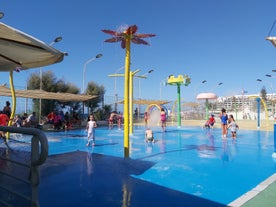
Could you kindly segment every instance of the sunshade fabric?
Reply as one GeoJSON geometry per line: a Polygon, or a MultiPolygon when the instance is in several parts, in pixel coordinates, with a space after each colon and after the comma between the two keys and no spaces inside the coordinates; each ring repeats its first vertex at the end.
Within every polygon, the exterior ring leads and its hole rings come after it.
{"type": "MultiPolygon", "coordinates": [[[[62,93],[58,93],[48,92],[40,90],[16,90],[15,92],[17,97],[25,98],[42,99],[55,100],[64,101],[87,101],[96,98],[97,96],[86,95],[78,94],[62,93]]],[[[0,86],[0,96],[12,96],[10,89],[4,86],[0,86]]]]}
{"type": "Polygon", "coordinates": [[[23,70],[30,68],[35,68],[45,66],[52,64],[57,63],[62,61],[65,53],[59,51],[39,40],[23,32],[13,28],[0,22],[0,71],[9,71],[19,67],[23,70]]]}
{"type": "MultiPolygon", "coordinates": [[[[148,105],[154,104],[161,105],[170,103],[168,101],[156,100],[150,100],[140,99],[138,100],[133,100],[133,104],[148,105]]],[[[124,104],[124,100],[122,100],[117,103],[121,104],[124,104]]]]}

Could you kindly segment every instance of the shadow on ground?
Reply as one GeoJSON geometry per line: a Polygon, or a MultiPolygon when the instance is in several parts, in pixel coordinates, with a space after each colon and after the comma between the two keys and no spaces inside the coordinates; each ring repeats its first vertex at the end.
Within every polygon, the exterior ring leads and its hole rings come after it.
{"type": "Polygon", "coordinates": [[[154,165],[152,162],[120,158],[97,154],[90,152],[83,152],[78,151],[59,155],[49,156],[46,162],[41,168],[40,203],[41,207],[55,206],[66,207],[76,206],[89,207],[93,206],[102,207],[115,207],[119,206],[130,207],[153,206],[163,207],[174,206],[221,207],[225,205],[177,191],[133,178],[131,175],[139,175],[154,165]]]}

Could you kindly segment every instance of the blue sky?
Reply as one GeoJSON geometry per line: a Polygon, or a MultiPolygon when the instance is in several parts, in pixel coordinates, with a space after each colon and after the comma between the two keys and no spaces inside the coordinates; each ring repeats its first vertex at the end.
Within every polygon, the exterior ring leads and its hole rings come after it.
{"type": "MultiPolygon", "coordinates": [[[[262,86],[266,86],[268,93],[276,89],[276,79],[266,77],[267,72],[273,76],[272,70],[276,69],[276,48],[269,42],[265,40],[275,19],[276,0],[270,0],[148,0],[133,1],[129,0],[69,0],[49,0],[45,1],[29,0],[1,0],[0,9],[5,15],[2,22],[25,32],[47,43],[51,43],[55,37],[62,36],[64,40],[53,45],[56,49],[70,53],[63,62],[42,68],[46,71],[51,69],[57,78],[61,78],[66,82],[73,83],[82,90],[83,69],[85,62],[101,52],[103,57],[87,64],[85,82],[94,81],[106,87],[106,96],[114,96],[115,90],[115,80],[107,75],[112,74],[124,65],[125,51],[120,47],[120,43],[105,43],[104,40],[112,37],[100,31],[104,29],[117,30],[120,26],[137,24],[139,33],[149,33],[156,34],[156,37],[145,39],[149,42],[150,46],[131,44],[131,70],[141,69],[138,75],[142,75],[151,69],[155,70],[145,79],[140,79],[141,98],[150,99],[177,100],[176,86],[165,86],[161,83],[171,74],[175,75],[186,74],[191,77],[191,85],[181,87],[181,97],[186,101],[194,101],[197,94],[201,92],[213,92],[220,96],[229,96],[242,93],[242,88],[252,94],[260,92],[262,86]],[[264,82],[256,82],[257,78],[262,79],[264,82]],[[202,84],[203,79],[208,82],[202,84]],[[223,81],[221,86],[216,85],[223,81]]],[[[27,79],[32,72],[39,72],[39,69],[32,69],[14,74],[14,82],[17,87],[25,87],[27,79]]],[[[123,78],[117,78],[116,87],[119,97],[123,97],[123,78]]],[[[134,81],[134,97],[139,98],[139,82],[137,77],[134,81]]],[[[1,82],[9,82],[8,73],[1,73],[1,82]]],[[[276,27],[270,34],[276,36],[276,27]]]]}

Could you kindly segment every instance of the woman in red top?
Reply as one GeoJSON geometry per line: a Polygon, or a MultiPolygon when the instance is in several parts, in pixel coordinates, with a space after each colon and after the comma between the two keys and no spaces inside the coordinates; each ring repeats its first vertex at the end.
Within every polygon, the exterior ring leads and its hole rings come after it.
{"type": "MultiPolygon", "coordinates": [[[[9,121],[9,117],[2,111],[0,111],[0,126],[7,126],[7,125],[9,121]]],[[[0,130],[0,135],[6,142],[5,137],[5,132],[1,131],[0,130]]]]}

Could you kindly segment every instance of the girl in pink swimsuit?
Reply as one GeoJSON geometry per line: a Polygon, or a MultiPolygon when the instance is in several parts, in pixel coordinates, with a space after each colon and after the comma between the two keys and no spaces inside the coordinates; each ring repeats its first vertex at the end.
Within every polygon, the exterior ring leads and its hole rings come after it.
{"type": "Polygon", "coordinates": [[[161,126],[164,133],[166,130],[166,113],[164,109],[165,108],[161,108],[160,119],[161,117],[161,126]]]}

